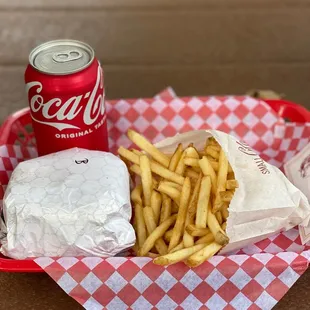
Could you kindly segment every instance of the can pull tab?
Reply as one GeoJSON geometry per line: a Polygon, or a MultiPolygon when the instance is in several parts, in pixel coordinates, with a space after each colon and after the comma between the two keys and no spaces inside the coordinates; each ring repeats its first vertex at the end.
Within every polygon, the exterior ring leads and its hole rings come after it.
{"type": "Polygon", "coordinates": [[[69,51],[56,53],[54,53],[52,57],[54,61],[59,63],[63,63],[76,60],[81,58],[83,56],[81,52],[77,50],[73,50],[69,51]]]}

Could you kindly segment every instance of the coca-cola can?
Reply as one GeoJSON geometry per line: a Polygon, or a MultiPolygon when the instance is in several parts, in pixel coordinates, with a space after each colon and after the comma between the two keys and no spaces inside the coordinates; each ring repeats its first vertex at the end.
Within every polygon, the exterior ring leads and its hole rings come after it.
{"type": "Polygon", "coordinates": [[[102,68],[95,56],[94,51],[90,46],[82,42],[71,40],[57,40],[44,43],[31,51],[28,65],[25,72],[25,80],[32,121],[37,144],[38,154],[43,155],[74,147],[96,150],[108,151],[108,140],[106,114],[104,98],[105,94],[102,68]]]}

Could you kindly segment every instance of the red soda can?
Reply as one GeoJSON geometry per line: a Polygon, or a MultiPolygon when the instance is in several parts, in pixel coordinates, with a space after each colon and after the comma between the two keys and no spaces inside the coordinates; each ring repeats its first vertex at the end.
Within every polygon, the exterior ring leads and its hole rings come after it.
{"type": "Polygon", "coordinates": [[[108,141],[106,112],[104,98],[105,94],[104,89],[102,69],[94,54],[94,50],[87,44],[72,40],[58,40],[45,43],[37,47],[30,53],[28,65],[25,72],[25,80],[32,121],[37,144],[38,154],[43,155],[70,148],[77,147],[94,150],[108,151],[108,141]]]}

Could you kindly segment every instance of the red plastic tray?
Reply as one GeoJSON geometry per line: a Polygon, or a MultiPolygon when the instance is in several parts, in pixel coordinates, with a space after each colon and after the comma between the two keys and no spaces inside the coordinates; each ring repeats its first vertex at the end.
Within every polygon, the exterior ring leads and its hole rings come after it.
{"type": "MultiPolygon", "coordinates": [[[[33,135],[31,124],[31,118],[29,108],[26,108],[15,113],[8,117],[0,129],[0,145],[7,144],[17,144],[25,146],[35,146],[34,133],[33,135]]],[[[277,112],[279,116],[290,122],[303,123],[310,122],[310,112],[302,106],[292,102],[281,100],[264,100],[268,105],[277,112]]],[[[13,260],[0,255],[0,271],[15,272],[44,272],[36,263],[31,260],[13,260]]]]}

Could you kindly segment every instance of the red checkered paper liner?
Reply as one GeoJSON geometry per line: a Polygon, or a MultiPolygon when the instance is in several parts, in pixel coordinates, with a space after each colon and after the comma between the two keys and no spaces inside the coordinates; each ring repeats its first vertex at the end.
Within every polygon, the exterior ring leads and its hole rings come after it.
{"type": "MultiPolygon", "coordinates": [[[[58,284],[63,290],[87,309],[239,309],[271,309],[281,298],[307,268],[310,257],[310,246],[301,244],[298,229],[294,229],[278,234],[226,256],[216,256],[197,268],[191,269],[182,263],[166,267],[155,266],[149,258],[133,257],[114,257],[105,259],[96,257],[39,258],[35,260],[58,284]]],[[[121,100],[107,103],[108,122],[110,146],[114,153],[120,145],[131,146],[125,134],[128,128],[134,128],[154,142],[177,133],[191,130],[212,128],[227,132],[246,142],[258,151],[264,159],[280,167],[308,143],[310,135],[310,124],[287,124],[264,102],[248,97],[203,97],[177,98],[170,90],[152,99],[121,100]]],[[[0,175],[2,184],[6,185],[11,172],[24,152],[27,158],[36,154],[34,149],[21,149],[15,146],[1,146],[0,151],[0,175]]]]}

